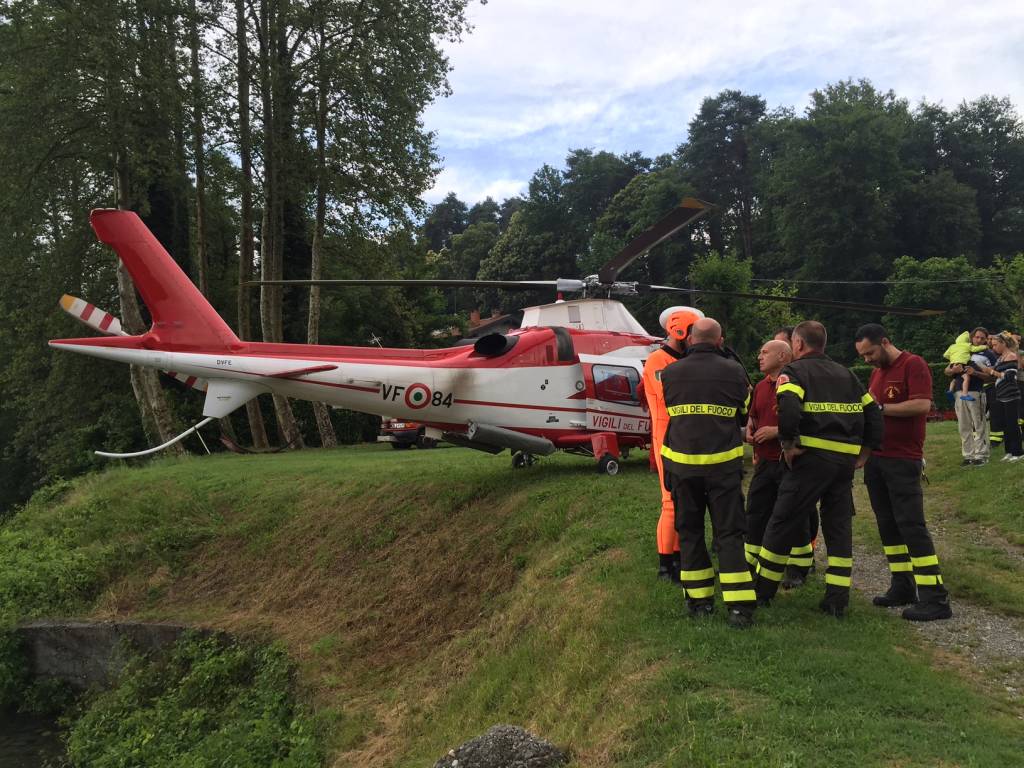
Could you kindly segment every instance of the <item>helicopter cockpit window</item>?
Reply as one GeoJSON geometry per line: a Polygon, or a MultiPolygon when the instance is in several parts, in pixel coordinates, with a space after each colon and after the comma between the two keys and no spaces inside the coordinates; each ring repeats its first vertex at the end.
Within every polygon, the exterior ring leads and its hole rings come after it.
{"type": "Polygon", "coordinates": [[[594,386],[597,399],[614,402],[635,404],[639,404],[637,393],[639,382],[639,375],[636,369],[630,367],[618,366],[594,365],[593,370],[594,386]]]}

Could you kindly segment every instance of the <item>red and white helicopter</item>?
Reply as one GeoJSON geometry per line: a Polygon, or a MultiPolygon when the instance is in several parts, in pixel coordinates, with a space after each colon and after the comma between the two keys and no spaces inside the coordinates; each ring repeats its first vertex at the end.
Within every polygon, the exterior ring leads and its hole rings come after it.
{"type": "MultiPolygon", "coordinates": [[[[425,424],[427,437],[494,453],[511,449],[514,466],[524,466],[559,449],[594,457],[600,472],[615,475],[623,452],[650,443],[650,419],[638,390],[644,362],[662,339],[649,334],[614,296],[654,292],[698,293],[702,291],[615,281],[619,273],[634,260],[709,210],[709,204],[689,198],[631,243],[595,275],[582,280],[532,281],[483,281],[321,280],[320,285],[411,285],[519,289],[553,288],[560,293],[580,293],[582,297],[524,309],[520,328],[506,333],[491,333],[450,348],[426,350],[274,343],[243,341],[237,337],[133,211],[93,210],[90,221],[99,239],[111,246],[122,260],[151,314],[152,328],[139,336],[125,335],[114,319],[80,300],[64,296],[63,308],[109,336],[49,341],[54,348],[165,371],[204,393],[203,421],[162,446],[131,454],[96,453],[121,458],[150,454],[169,446],[214,419],[224,417],[262,393],[272,393],[366,413],[410,419],[425,424]]],[[[932,311],[777,297],[781,300],[918,315],[932,311]]],[[[768,296],[736,293],[735,298],[764,299],[768,296]]],[[[277,281],[281,284],[309,285],[312,281],[277,281]]]]}

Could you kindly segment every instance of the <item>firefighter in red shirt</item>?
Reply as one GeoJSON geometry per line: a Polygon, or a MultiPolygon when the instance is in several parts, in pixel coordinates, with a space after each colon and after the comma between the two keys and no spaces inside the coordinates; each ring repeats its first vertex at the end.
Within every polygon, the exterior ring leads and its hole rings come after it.
{"type": "Polygon", "coordinates": [[[874,605],[886,607],[908,605],[902,615],[906,620],[923,621],[951,618],[952,613],[932,540],[925,521],[921,480],[927,414],[932,405],[932,374],[922,358],[894,347],[881,324],[867,324],[858,329],[855,339],[856,352],[874,368],[868,390],[883,409],[884,435],[882,447],[871,455],[864,469],[864,478],[891,573],[891,585],[887,592],[874,598],[874,605]]]}
{"type": "Polygon", "coordinates": [[[753,391],[746,433],[747,442],[753,443],[754,461],[754,474],[747,493],[745,552],[747,563],[755,570],[764,532],[776,500],[783,469],[781,461],[781,446],[778,439],[778,418],[776,398],[776,386],[777,378],[783,367],[792,360],[792,352],[788,342],[781,340],[770,340],[763,345],[758,355],[759,370],[766,375],[757,384],[753,391]]]}
{"type": "Polygon", "coordinates": [[[651,418],[652,436],[651,456],[659,475],[661,491],[661,505],[657,531],[657,545],[659,556],[658,578],[679,584],[679,540],[675,525],[675,515],[672,497],[665,487],[661,448],[665,431],[670,420],[666,410],[661,382],[661,374],[664,368],[681,358],[689,329],[696,320],[705,317],[700,310],[684,306],[676,306],[665,310],[659,319],[668,334],[662,346],[648,357],[643,370],[643,389],[651,418]]]}

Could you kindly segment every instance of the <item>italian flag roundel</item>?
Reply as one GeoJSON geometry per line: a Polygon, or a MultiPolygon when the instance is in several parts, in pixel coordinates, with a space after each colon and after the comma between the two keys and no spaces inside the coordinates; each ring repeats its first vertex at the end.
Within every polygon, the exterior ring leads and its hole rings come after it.
{"type": "Polygon", "coordinates": [[[419,409],[425,407],[430,401],[431,395],[431,391],[426,385],[419,383],[414,383],[406,390],[404,398],[407,405],[413,409],[419,409]]]}

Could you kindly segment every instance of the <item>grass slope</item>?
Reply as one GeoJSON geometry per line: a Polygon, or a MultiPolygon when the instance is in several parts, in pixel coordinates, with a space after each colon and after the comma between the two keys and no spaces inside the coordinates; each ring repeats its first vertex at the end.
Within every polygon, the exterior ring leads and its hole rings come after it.
{"type": "MultiPolygon", "coordinates": [[[[699,624],[683,618],[681,591],[654,581],[653,531],[658,504],[657,480],[646,471],[646,456],[629,461],[617,478],[597,477],[589,462],[558,456],[520,473],[509,470],[508,459],[456,449],[400,453],[365,447],[259,457],[216,456],[114,470],[76,483],[64,496],[42,495],[0,531],[0,622],[31,615],[67,613],[183,621],[281,640],[300,664],[302,681],[334,765],[422,766],[498,721],[519,723],[570,749],[577,764],[588,766],[999,766],[1016,764],[1024,747],[1019,708],[939,663],[907,626],[859,600],[844,623],[817,614],[820,580],[759,614],[756,628],[742,633],[728,629],[721,614],[699,624]]],[[[988,494],[974,504],[981,476],[953,473],[959,455],[947,424],[931,432],[929,499],[954,537],[940,542],[947,583],[1003,612],[1021,613],[1024,577],[984,558],[1019,554],[1020,465],[980,467],[1012,495],[988,494]]],[[[859,505],[858,537],[877,547],[868,507],[859,505]]]]}

